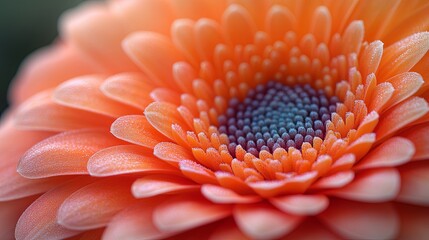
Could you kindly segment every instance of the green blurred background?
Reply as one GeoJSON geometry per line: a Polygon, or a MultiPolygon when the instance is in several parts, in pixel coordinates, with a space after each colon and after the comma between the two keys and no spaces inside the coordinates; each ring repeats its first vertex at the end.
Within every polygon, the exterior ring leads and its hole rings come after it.
{"type": "Polygon", "coordinates": [[[50,44],[56,37],[58,33],[57,28],[57,21],[62,12],[79,4],[82,0],[12,0],[0,0],[0,113],[2,113],[7,106],[7,90],[10,82],[15,75],[21,63],[30,53],[39,48],[50,44]]]}

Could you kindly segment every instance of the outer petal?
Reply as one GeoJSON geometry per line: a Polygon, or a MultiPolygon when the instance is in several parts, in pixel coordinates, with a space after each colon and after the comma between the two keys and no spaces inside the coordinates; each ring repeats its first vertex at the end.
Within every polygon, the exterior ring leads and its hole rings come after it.
{"type": "Polygon", "coordinates": [[[100,150],[107,147],[121,144],[121,142],[102,130],[78,130],[59,134],[49,138],[37,144],[27,151],[21,159],[18,166],[18,172],[22,175],[29,178],[43,178],[51,176],[85,174],[87,173],[87,162],[91,155],[100,150]]]}
{"type": "Polygon", "coordinates": [[[397,199],[403,202],[418,205],[429,206],[429,188],[428,184],[429,178],[429,164],[425,161],[410,164],[400,168],[401,180],[401,188],[397,199]]]}
{"type": "Polygon", "coordinates": [[[321,212],[327,208],[329,203],[329,199],[323,195],[290,195],[292,196],[279,197],[270,199],[270,202],[275,206],[284,212],[296,215],[315,215],[321,212]]]}
{"type": "Polygon", "coordinates": [[[133,183],[132,187],[132,191],[133,195],[137,198],[146,198],[160,195],[165,194],[174,194],[190,192],[199,190],[200,186],[184,178],[170,175],[151,175],[138,179],[133,183]]]}
{"type": "Polygon", "coordinates": [[[396,204],[396,208],[399,214],[401,222],[401,226],[399,235],[397,239],[403,239],[418,240],[427,238],[429,235],[429,228],[426,226],[429,221],[429,208],[425,207],[420,207],[412,205],[404,204],[396,204]]]}
{"type": "Polygon", "coordinates": [[[202,186],[201,191],[204,196],[211,201],[215,203],[222,204],[242,204],[258,202],[262,200],[260,197],[256,196],[248,196],[240,195],[229,189],[215,185],[206,184],[202,186]]]}
{"type": "Polygon", "coordinates": [[[415,147],[416,150],[414,156],[413,155],[413,160],[425,160],[429,158],[429,144],[427,144],[429,141],[429,127],[428,123],[423,125],[419,125],[408,130],[403,133],[402,136],[408,139],[412,142],[415,147]]]}
{"type": "Polygon", "coordinates": [[[105,226],[114,215],[127,206],[134,203],[137,200],[131,195],[130,188],[133,179],[119,178],[109,178],[107,179],[100,180],[77,191],[65,199],[58,211],[58,223],[70,229],[81,230],[86,230],[93,229],[105,226]]]}
{"type": "Polygon", "coordinates": [[[326,211],[319,215],[320,219],[330,227],[334,231],[346,239],[394,239],[399,231],[399,219],[392,205],[385,203],[381,204],[367,203],[360,203],[336,199],[331,202],[330,206],[326,211]]]}
{"type": "Polygon", "coordinates": [[[301,217],[286,214],[274,208],[267,204],[261,204],[255,204],[237,205],[234,210],[234,217],[236,222],[239,227],[245,234],[251,238],[258,239],[273,239],[278,238],[285,235],[291,231],[298,225],[301,220],[301,217]]]}
{"type": "Polygon", "coordinates": [[[16,224],[21,215],[28,206],[34,201],[36,197],[29,197],[23,198],[17,200],[2,202],[0,202],[0,225],[2,226],[0,232],[0,239],[15,239],[15,230],[16,224]]]}

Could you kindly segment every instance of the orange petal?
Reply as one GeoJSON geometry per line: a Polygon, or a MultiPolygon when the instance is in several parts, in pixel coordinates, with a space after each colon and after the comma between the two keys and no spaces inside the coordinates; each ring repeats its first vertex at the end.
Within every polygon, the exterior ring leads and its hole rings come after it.
{"type": "Polygon", "coordinates": [[[406,131],[401,135],[406,138],[412,142],[415,148],[415,153],[412,159],[413,160],[425,160],[429,158],[429,144],[427,144],[429,141],[429,125],[427,124],[423,124],[425,125],[420,125],[412,128],[406,131]]]}
{"type": "Polygon", "coordinates": [[[400,188],[401,182],[400,176],[397,170],[393,168],[380,168],[376,169],[366,170],[356,175],[354,181],[342,188],[328,191],[329,194],[343,198],[353,200],[367,202],[382,202],[389,201],[395,198],[398,193],[400,188]]]}
{"type": "Polygon", "coordinates": [[[378,75],[385,79],[410,70],[427,52],[429,49],[429,32],[422,32],[414,34],[391,45],[385,49],[380,65],[379,70],[377,74],[378,75]]]}
{"type": "Polygon", "coordinates": [[[155,102],[146,107],[145,112],[144,112],[147,119],[151,125],[161,133],[171,139],[174,139],[171,128],[172,124],[178,124],[183,127],[187,125],[183,121],[180,114],[177,110],[176,106],[172,104],[164,102],[155,102]]]}
{"type": "Polygon", "coordinates": [[[392,205],[386,203],[380,204],[355,202],[337,199],[332,200],[329,208],[319,215],[320,219],[335,232],[346,239],[395,239],[400,227],[399,219],[392,205]]]}
{"type": "Polygon", "coordinates": [[[17,111],[15,119],[16,119],[16,124],[19,128],[50,131],[63,131],[82,128],[99,127],[108,128],[113,121],[111,118],[101,115],[77,109],[59,105],[52,101],[51,91],[48,91],[37,94],[24,103],[20,105],[17,111]]]}
{"type": "Polygon", "coordinates": [[[67,228],[77,230],[86,230],[93,229],[105,226],[115,214],[127,206],[134,203],[136,199],[131,195],[130,188],[133,179],[106,178],[88,185],[80,189],[65,199],[58,211],[58,223],[67,228]]]}
{"type": "Polygon", "coordinates": [[[180,195],[170,198],[163,202],[154,209],[153,221],[156,227],[162,231],[171,232],[175,232],[187,230],[225,218],[231,214],[231,207],[228,205],[224,205],[214,204],[201,197],[192,195],[180,195]]]}
{"type": "Polygon", "coordinates": [[[241,204],[252,203],[261,201],[261,198],[260,198],[256,196],[248,196],[240,195],[233,191],[229,189],[220,186],[208,184],[204,184],[201,189],[202,194],[209,200],[215,203],[222,204],[241,204]]]}
{"type": "MultiPolygon", "coordinates": [[[[33,197],[28,197],[26,198],[22,198],[17,200],[2,202],[0,202],[0,224],[1,226],[0,239],[16,239],[15,235],[16,227],[17,222],[24,210],[37,198],[33,197]]],[[[19,238],[22,239],[24,238],[19,238]]]]}
{"type": "Polygon", "coordinates": [[[429,110],[429,106],[427,102],[422,98],[417,97],[413,97],[397,105],[384,114],[381,118],[376,131],[378,141],[390,135],[411,123],[426,114],[429,110]]]}
{"type": "Polygon", "coordinates": [[[135,198],[147,198],[164,194],[175,194],[197,190],[201,187],[188,180],[180,177],[169,175],[150,175],[136,180],[132,186],[132,192],[135,198]]]}
{"type": "Polygon", "coordinates": [[[413,72],[404,72],[406,73],[399,74],[387,80],[386,81],[391,83],[395,90],[395,91],[392,97],[389,101],[388,105],[392,106],[402,101],[416,93],[420,88],[423,85],[424,81],[421,75],[417,73],[413,72]]]}
{"type": "Polygon", "coordinates": [[[65,81],[74,77],[94,73],[96,71],[87,63],[86,59],[80,57],[76,49],[67,44],[62,43],[60,44],[56,44],[51,47],[40,50],[32,55],[25,61],[16,78],[12,83],[11,92],[11,99],[13,104],[18,104],[35,94],[44,90],[52,88],[65,81]]]}
{"type": "Polygon", "coordinates": [[[114,100],[142,110],[149,104],[154,101],[148,96],[152,90],[155,86],[149,82],[148,78],[142,74],[132,73],[120,73],[122,74],[115,75],[108,78],[101,84],[100,89],[106,96],[114,100]]]}
{"type": "Polygon", "coordinates": [[[320,178],[318,181],[311,186],[311,189],[325,189],[336,188],[340,188],[348,184],[352,181],[353,181],[354,177],[355,176],[353,171],[343,171],[324,177],[320,178]]]}
{"type": "Polygon", "coordinates": [[[355,157],[356,160],[360,160],[370,149],[375,141],[376,134],[372,133],[368,133],[363,135],[349,145],[347,149],[347,153],[352,153],[356,156],[355,157]]]}
{"type": "Polygon", "coordinates": [[[247,10],[243,7],[237,4],[232,4],[224,11],[222,19],[222,26],[224,27],[225,35],[229,40],[233,44],[239,44],[243,45],[247,44],[252,43],[256,30],[256,26],[253,21],[252,17],[247,10]]]}
{"type": "Polygon", "coordinates": [[[195,66],[198,66],[200,61],[196,48],[194,33],[194,28],[195,22],[189,19],[178,19],[173,22],[171,28],[171,32],[172,40],[177,49],[179,49],[188,60],[191,63],[195,66]]]}
{"type": "Polygon", "coordinates": [[[407,165],[401,168],[400,167],[401,183],[401,189],[398,196],[399,201],[415,205],[429,206],[429,191],[428,187],[429,175],[429,166],[426,161],[422,161],[414,164],[407,165]]]}
{"type": "Polygon", "coordinates": [[[157,88],[153,90],[152,90],[149,95],[154,101],[159,102],[165,102],[177,105],[180,105],[181,101],[181,95],[177,93],[177,92],[167,88],[157,88]]]}
{"type": "Polygon", "coordinates": [[[112,11],[114,15],[118,17],[126,28],[133,32],[136,31],[146,31],[157,32],[168,36],[170,32],[170,28],[171,24],[176,17],[174,13],[170,3],[166,0],[159,0],[155,1],[149,0],[130,0],[126,1],[113,1],[109,2],[112,11]],[[153,21],[153,19],[157,19],[157,21],[153,21]]]}
{"type": "Polygon", "coordinates": [[[322,195],[293,195],[289,196],[271,198],[270,201],[271,203],[278,208],[283,211],[295,215],[316,215],[325,210],[328,206],[329,200],[326,196],[322,195]]]}
{"type": "Polygon", "coordinates": [[[203,184],[208,183],[213,184],[217,184],[217,182],[214,173],[209,169],[208,169],[201,165],[193,161],[189,160],[183,160],[178,163],[180,164],[179,165],[180,169],[185,176],[198,183],[203,184]]]}
{"type": "Polygon", "coordinates": [[[184,59],[181,53],[177,50],[169,39],[162,35],[151,32],[137,32],[128,36],[123,42],[124,49],[133,61],[149,76],[152,81],[160,84],[164,87],[175,88],[172,85],[174,82],[172,74],[172,67],[174,63],[184,59]]]}
{"type": "Polygon", "coordinates": [[[46,193],[39,198],[29,207],[25,211],[21,216],[16,227],[16,239],[62,239],[76,235],[80,233],[79,231],[71,230],[62,226],[57,223],[57,212],[64,200],[69,197],[72,193],[89,184],[94,180],[87,178],[80,178],[54,189],[46,193]]]}
{"type": "Polygon", "coordinates": [[[152,126],[148,121],[143,115],[130,115],[128,116],[124,116],[119,118],[112,124],[111,129],[111,133],[116,137],[125,141],[149,148],[153,148],[157,143],[165,141],[168,139],[163,136],[155,129],[152,126]]]}
{"type": "Polygon", "coordinates": [[[331,36],[331,27],[332,21],[330,12],[328,8],[324,6],[319,6],[314,12],[312,18],[311,32],[319,43],[322,42],[328,43],[331,36]]]}
{"type": "Polygon", "coordinates": [[[260,195],[264,197],[270,197],[275,196],[280,194],[293,193],[302,193],[306,191],[313,182],[318,175],[316,171],[310,171],[312,172],[307,172],[300,175],[295,176],[289,179],[274,181],[264,181],[248,183],[251,188],[260,195]]]}
{"type": "Polygon", "coordinates": [[[363,21],[352,21],[347,27],[344,32],[343,34],[342,45],[342,53],[344,54],[355,53],[359,53],[363,39],[364,35],[364,26],[363,21]]]}
{"type": "Polygon", "coordinates": [[[283,40],[286,33],[291,30],[294,30],[296,23],[296,19],[292,12],[286,7],[279,5],[272,6],[267,14],[266,21],[266,27],[267,32],[269,32],[271,37],[275,40],[283,40]]]}
{"type": "Polygon", "coordinates": [[[105,6],[100,3],[92,3],[90,4],[82,5],[79,10],[63,15],[60,23],[63,37],[69,41],[81,51],[91,58],[93,62],[98,64],[107,72],[112,72],[133,71],[138,69],[125,54],[121,47],[121,40],[130,32],[121,25],[120,21],[111,14],[105,6]]]}
{"type": "Polygon", "coordinates": [[[393,95],[395,90],[391,83],[387,82],[384,82],[377,85],[373,93],[373,95],[371,101],[369,105],[369,109],[367,110],[374,111],[381,113],[385,108],[388,102],[389,102],[393,95]]]}
{"type": "Polygon", "coordinates": [[[162,232],[156,228],[152,220],[153,212],[156,207],[162,199],[154,198],[156,199],[149,199],[139,203],[126,208],[114,216],[109,223],[103,235],[103,239],[109,240],[126,239],[163,239],[167,237],[172,234],[162,232]]]}
{"type": "Polygon", "coordinates": [[[398,166],[403,164],[409,161],[415,152],[415,148],[412,142],[405,138],[398,137],[394,137],[385,141],[381,145],[374,149],[359,162],[355,168],[356,169],[362,169],[382,167],[389,167],[398,166]]]}
{"type": "Polygon", "coordinates": [[[197,48],[200,58],[205,60],[212,61],[215,49],[218,44],[224,44],[223,34],[221,32],[221,28],[219,25],[219,23],[210,19],[202,18],[197,21],[194,27],[194,32],[196,40],[197,48]]]}
{"type": "Polygon", "coordinates": [[[360,69],[359,70],[363,77],[365,77],[370,74],[376,72],[379,66],[383,53],[383,42],[377,40],[375,41],[370,43],[362,53],[362,54],[359,59],[359,65],[360,69]]]}
{"type": "Polygon", "coordinates": [[[120,116],[140,112],[134,108],[115,101],[105,96],[99,89],[104,80],[104,78],[100,76],[83,76],[65,82],[56,88],[53,95],[54,101],[62,105],[104,115],[115,118],[120,116]]]}
{"type": "Polygon", "coordinates": [[[301,222],[301,217],[284,213],[274,208],[267,204],[260,203],[258,204],[254,204],[236,205],[234,209],[234,218],[239,228],[249,237],[255,239],[276,239],[285,235],[293,230],[301,222]]]}
{"type": "Polygon", "coordinates": [[[179,171],[168,164],[153,156],[150,152],[135,145],[122,145],[120,146],[115,146],[103,149],[92,155],[88,162],[88,171],[90,175],[99,177],[135,173],[174,173],[179,171]]]}
{"type": "Polygon", "coordinates": [[[76,130],[62,133],[49,138],[37,144],[27,151],[21,159],[19,163],[17,171],[23,176],[30,178],[43,178],[51,176],[85,174],[87,174],[87,161],[94,153],[104,148],[122,143],[113,137],[107,132],[99,130],[76,130]]]}
{"type": "Polygon", "coordinates": [[[191,152],[187,149],[181,146],[174,143],[166,142],[162,142],[160,143],[159,143],[155,146],[153,154],[159,158],[166,161],[171,164],[177,166],[180,161],[183,160],[193,160],[194,158],[191,152]]]}

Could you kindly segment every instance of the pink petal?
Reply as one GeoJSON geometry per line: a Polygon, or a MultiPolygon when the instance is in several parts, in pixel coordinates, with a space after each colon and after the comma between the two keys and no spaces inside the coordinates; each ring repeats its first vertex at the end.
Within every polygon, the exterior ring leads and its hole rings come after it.
{"type": "Polygon", "coordinates": [[[159,158],[173,165],[177,166],[180,161],[185,160],[193,160],[194,158],[191,152],[187,149],[181,146],[174,143],[168,142],[163,142],[159,143],[155,146],[153,154],[159,158]]]}
{"type": "Polygon", "coordinates": [[[57,223],[57,212],[64,200],[69,197],[72,193],[89,184],[94,180],[87,178],[80,178],[54,189],[46,193],[31,204],[20,217],[16,227],[16,235],[17,239],[62,239],[79,234],[79,231],[72,230],[65,228],[57,223]]]}
{"type": "Polygon", "coordinates": [[[335,232],[346,239],[395,239],[400,227],[399,219],[392,205],[385,203],[381,204],[367,203],[362,203],[336,199],[331,201],[331,203],[329,208],[321,214],[319,216],[321,220],[335,232]]]}
{"type": "Polygon", "coordinates": [[[132,73],[122,73],[120,74],[114,75],[108,78],[101,84],[100,89],[103,93],[103,94],[112,99],[139,109],[144,110],[145,107],[153,101],[149,97],[150,92],[155,86],[149,81],[148,77],[142,74],[132,73]]]}
{"type": "Polygon", "coordinates": [[[419,32],[421,33],[416,33],[389,46],[384,52],[377,75],[383,76],[386,79],[395,75],[408,71],[426,54],[429,49],[429,32],[419,32]]]}
{"type": "Polygon", "coordinates": [[[293,195],[289,196],[271,198],[270,201],[274,206],[287,213],[295,215],[317,215],[328,207],[329,200],[326,196],[322,195],[293,195]]]}
{"type": "Polygon", "coordinates": [[[376,131],[378,141],[390,135],[404,127],[423,116],[429,111],[429,106],[427,102],[423,98],[417,97],[413,97],[395,106],[385,113],[381,118],[376,131]]]}
{"type": "Polygon", "coordinates": [[[22,198],[17,200],[9,201],[4,201],[0,202],[0,224],[1,228],[0,235],[0,239],[15,239],[15,232],[16,224],[21,215],[24,211],[37,197],[28,197],[26,198],[22,198]]]}
{"type": "Polygon", "coordinates": [[[406,138],[398,137],[394,137],[385,141],[381,145],[374,149],[359,162],[355,168],[360,170],[363,169],[381,167],[389,167],[398,166],[403,164],[409,161],[415,152],[415,148],[412,142],[406,138]]]}
{"type": "Polygon", "coordinates": [[[338,172],[334,174],[327,176],[321,178],[311,186],[311,189],[322,189],[339,188],[344,186],[353,181],[354,177],[355,176],[353,171],[341,171],[343,172],[338,172]]]}
{"type": "Polygon", "coordinates": [[[214,204],[198,196],[190,195],[180,195],[167,199],[155,208],[153,219],[155,226],[162,231],[175,232],[187,230],[225,218],[231,214],[231,207],[227,205],[222,205],[214,204]]]}
{"type": "Polygon", "coordinates": [[[60,23],[63,37],[69,41],[83,53],[90,57],[93,62],[98,64],[105,72],[113,72],[134,71],[138,69],[126,55],[121,47],[121,42],[129,32],[114,15],[111,14],[106,6],[99,3],[92,3],[90,4],[82,5],[79,10],[63,15],[60,23]]]}
{"type": "Polygon", "coordinates": [[[412,142],[415,148],[415,153],[412,159],[413,160],[425,160],[429,158],[429,144],[427,144],[429,141],[429,125],[427,124],[423,124],[425,125],[420,125],[406,130],[403,134],[402,132],[402,136],[406,138],[412,142]]]}
{"type": "Polygon", "coordinates": [[[93,154],[102,149],[111,146],[121,144],[121,142],[113,137],[107,132],[100,130],[76,130],[62,133],[46,139],[29,149],[20,160],[17,171],[23,176],[30,178],[43,178],[51,176],[84,174],[87,174],[87,161],[93,154]]]}
{"type": "Polygon", "coordinates": [[[388,201],[394,199],[397,195],[399,191],[401,183],[400,175],[396,169],[390,168],[383,168],[377,169],[366,170],[356,175],[354,181],[342,188],[328,191],[329,194],[343,198],[353,200],[367,202],[383,202],[388,201]]]}
{"type": "Polygon", "coordinates": [[[292,231],[301,221],[301,217],[286,214],[274,208],[267,204],[260,203],[258,204],[254,204],[236,205],[234,209],[234,218],[238,226],[248,237],[256,239],[275,239],[283,236],[292,231]]]}
{"type": "Polygon", "coordinates": [[[134,108],[115,101],[105,96],[99,89],[104,80],[104,77],[98,76],[84,76],[76,78],[67,81],[58,86],[55,90],[53,96],[54,101],[62,105],[87,111],[104,115],[106,116],[115,118],[124,115],[140,112],[134,108]]]}
{"type": "Polygon", "coordinates": [[[398,197],[399,201],[407,203],[416,205],[429,206],[429,188],[428,184],[429,178],[429,164],[425,161],[417,162],[413,164],[407,165],[401,168],[400,167],[401,183],[401,188],[398,197]]]}
{"type": "Polygon", "coordinates": [[[169,140],[163,136],[155,129],[152,126],[148,121],[145,116],[141,115],[129,115],[127,116],[123,116],[115,120],[111,127],[111,133],[116,137],[125,141],[149,148],[153,148],[157,144],[164,141],[169,140]]]}
{"type": "Polygon", "coordinates": [[[240,195],[233,191],[229,189],[220,186],[207,184],[204,184],[201,189],[201,193],[209,200],[215,203],[222,204],[240,204],[253,203],[261,201],[261,198],[257,196],[250,196],[240,195]]]}
{"type": "Polygon", "coordinates": [[[137,200],[131,195],[130,186],[133,179],[119,178],[106,178],[98,181],[80,189],[65,199],[58,211],[58,223],[67,228],[77,230],[86,230],[93,229],[105,226],[113,216],[127,206],[134,203],[137,200]]]}
{"type": "Polygon", "coordinates": [[[184,193],[199,190],[200,186],[195,184],[188,180],[181,177],[169,175],[151,175],[138,179],[133,183],[132,188],[132,192],[135,198],[146,198],[160,195],[165,194],[173,194],[184,193]]]}
{"type": "Polygon", "coordinates": [[[168,164],[153,156],[151,152],[135,145],[122,145],[120,146],[114,146],[99,151],[93,155],[89,159],[87,168],[91,176],[108,176],[131,173],[174,173],[179,171],[168,164]]]}
{"type": "Polygon", "coordinates": [[[129,207],[116,214],[109,223],[103,235],[103,239],[109,240],[126,239],[161,239],[169,236],[169,233],[164,233],[157,229],[152,220],[153,212],[156,207],[162,199],[154,198],[156,199],[149,199],[129,207]]]}
{"type": "Polygon", "coordinates": [[[182,55],[174,46],[168,38],[159,34],[151,32],[137,32],[128,36],[123,42],[123,47],[129,56],[153,81],[158,83],[167,88],[175,88],[172,85],[174,82],[171,69],[174,63],[185,59],[182,55]]]}

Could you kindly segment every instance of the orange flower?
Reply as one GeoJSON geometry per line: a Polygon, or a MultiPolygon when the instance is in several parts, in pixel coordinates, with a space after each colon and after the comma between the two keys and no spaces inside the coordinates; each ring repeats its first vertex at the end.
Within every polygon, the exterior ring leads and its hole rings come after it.
{"type": "Polygon", "coordinates": [[[95,238],[114,239],[247,239],[303,238],[316,239],[421,239],[428,236],[429,207],[429,132],[428,79],[429,7],[426,1],[317,1],[123,0],[113,0],[106,3],[89,3],[65,15],[61,22],[61,38],[53,46],[34,55],[21,71],[11,90],[12,107],[1,123],[0,202],[1,238],[34,239],[95,238]]]}

